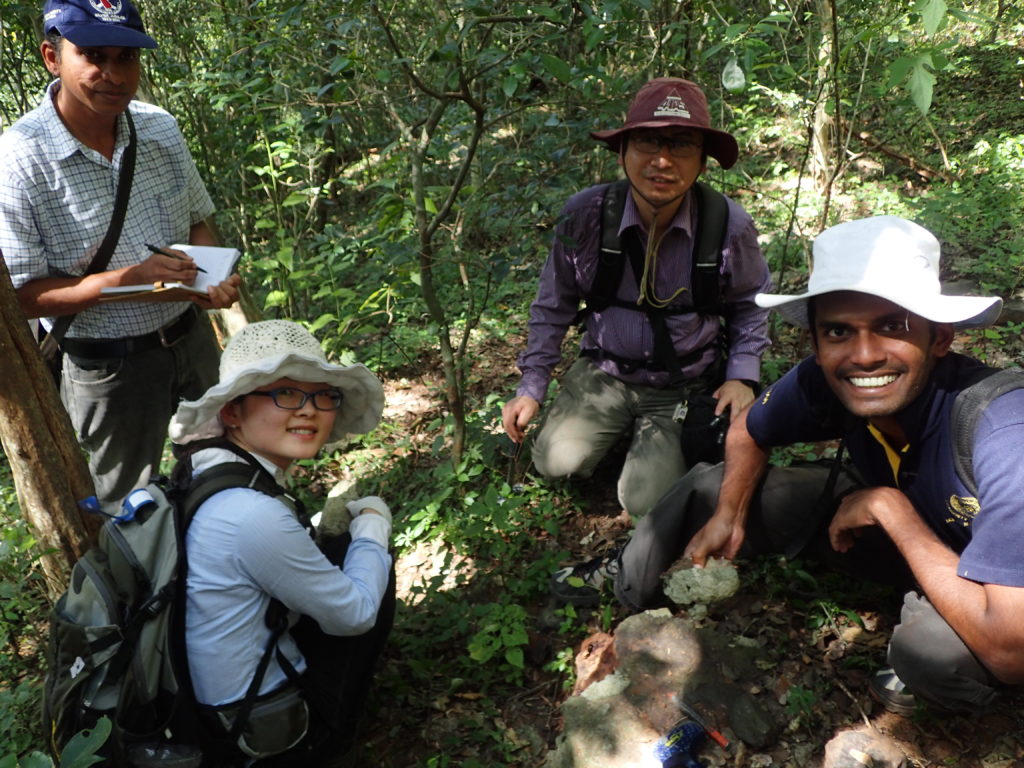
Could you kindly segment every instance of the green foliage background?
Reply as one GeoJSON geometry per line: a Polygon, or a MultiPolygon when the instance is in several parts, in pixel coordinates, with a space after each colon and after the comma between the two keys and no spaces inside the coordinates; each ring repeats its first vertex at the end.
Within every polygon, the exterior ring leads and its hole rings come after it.
{"type": "MultiPolygon", "coordinates": [[[[569,554],[556,543],[561,520],[574,498],[564,490],[517,485],[495,427],[498,410],[515,385],[514,356],[525,328],[525,313],[560,205],[573,191],[616,175],[615,158],[588,138],[589,131],[619,124],[632,93],[650,77],[672,73],[702,82],[717,125],[735,133],[743,152],[734,170],[708,169],[709,178],[753,213],[780,290],[793,290],[805,279],[810,239],[825,226],[847,217],[894,212],[931,228],[945,244],[945,274],[1009,298],[1020,288],[1024,256],[1022,47],[1024,10],[998,0],[901,2],[764,0],[741,4],[708,0],[583,0],[574,3],[455,0],[435,3],[302,0],[226,1],[201,6],[176,0],[138,0],[144,17],[161,48],[147,55],[143,97],[176,114],[215,201],[221,238],[244,249],[242,270],[255,312],[306,320],[336,358],[366,362],[389,382],[423,378],[437,402],[423,420],[401,429],[388,424],[344,452],[303,468],[314,486],[347,468],[398,507],[400,549],[433,543],[444,567],[414,587],[417,604],[402,609],[380,685],[395,721],[373,735],[380,745],[416,732],[418,765],[533,765],[546,737],[498,727],[511,691],[569,678],[572,645],[582,630],[570,611],[563,616],[552,657],[538,663],[525,654],[549,571],[569,554]],[[461,696],[478,704],[452,732],[431,733],[421,720],[461,696]],[[720,76],[738,65],[745,86],[727,91],[720,76]]],[[[0,743],[15,755],[41,747],[34,720],[47,604],[39,587],[32,536],[21,524],[8,473],[0,478],[4,519],[0,541],[0,743]]],[[[34,106],[47,80],[38,61],[38,4],[0,0],[0,127],[34,106]]],[[[1019,323],[967,339],[972,351],[995,358],[1019,323]]],[[[765,359],[766,378],[774,379],[792,363],[794,341],[779,329],[779,347],[765,359]]]]}

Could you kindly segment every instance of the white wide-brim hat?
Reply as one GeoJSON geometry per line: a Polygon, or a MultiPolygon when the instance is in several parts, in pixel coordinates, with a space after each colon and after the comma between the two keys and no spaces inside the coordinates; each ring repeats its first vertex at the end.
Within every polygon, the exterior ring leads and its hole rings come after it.
{"type": "Polygon", "coordinates": [[[849,291],[878,296],[930,321],[951,324],[959,328],[983,327],[992,324],[999,316],[1002,305],[1001,298],[942,295],[939,277],[940,243],[928,230],[910,221],[893,216],[878,216],[843,223],[827,229],[816,238],[813,245],[813,265],[806,292],[796,296],[760,293],[754,298],[758,306],[777,309],[789,322],[808,328],[807,300],[827,293],[849,291]]]}
{"type": "Polygon", "coordinates": [[[219,414],[223,406],[236,398],[283,378],[312,383],[325,383],[343,392],[343,400],[327,442],[336,442],[348,435],[368,432],[378,424],[384,405],[383,387],[375,375],[362,364],[342,366],[329,363],[318,341],[302,325],[286,320],[270,320],[249,324],[229,340],[221,357],[219,382],[206,391],[198,400],[181,402],[170,424],[169,432],[173,441],[180,444],[225,434],[219,414]]]}

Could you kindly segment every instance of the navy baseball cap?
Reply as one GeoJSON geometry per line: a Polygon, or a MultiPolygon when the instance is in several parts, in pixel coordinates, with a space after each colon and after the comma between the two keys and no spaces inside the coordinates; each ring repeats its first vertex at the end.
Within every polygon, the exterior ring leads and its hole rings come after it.
{"type": "Polygon", "coordinates": [[[44,35],[56,32],[79,47],[94,47],[113,46],[133,48],[157,48],[157,42],[146,34],[140,15],[130,0],[46,0],[43,12],[44,35]]]}

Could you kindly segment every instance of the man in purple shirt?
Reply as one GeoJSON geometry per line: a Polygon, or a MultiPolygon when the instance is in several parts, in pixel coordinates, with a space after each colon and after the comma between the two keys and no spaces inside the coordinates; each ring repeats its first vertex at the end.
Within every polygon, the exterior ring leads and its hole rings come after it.
{"type": "MultiPolygon", "coordinates": [[[[565,375],[533,446],[533,463],[544,477],[590,476],[600,460],[619,439],[632,432],[632,440],[617,488],[622,507],[635,517],[643,516],[687,467],[680,446],[682,404],[694,395],[710,393],[717,399],[716,414],[737,413],[752,401],[763,351],[767,345],[766,311],[755,306],[754,295],[769,288],[769,274],[750,215],[727,197],[728,224],[722,240],[718,306],[708,311],[694,311],[691,268],[699,215],[694,185],[710,154],[726,169],[734,164],[739,150],[732,135],[711,128],[705,96],[695,83],[676,78],[660,78],[647,83],[634,97],[623,128],[590,134],[616,152],[630,187],[617,229],[623,241],[635,237],[643,265],[625,265],[613,303],[588,313],[580,358],[565,375]],[[658,353],[650,310],[662,311],[670,345],[675,354],[673,373],[658,353]]],[[[564,207],[530,315],[528,345],[517,361],[523,376],[515,397],[503,409],[503,428],[516,443],[523,441],[527,427],[540,411],[564,336],[594,284],[601,244],[602,204],[608,185],[598,185],[574,195],[564,207]]]]}
{"type": "Polygon", "coordinates": [[[1024,439],[1024,389],[999,390],[979,414],[969,440],[975,489],[962,479],[953,458],[957,432],[966,429],[966,419],[951,415],[959,394],[989,372],[981,362],[949,350],[956,329],[988,326],[1000,315],[1000,299],[941,295],[938,241],[927,230],[902,218],[879,216],[837,225],[819,235],[814,244],[814,268],[804,295],[758,295],[758,305],[775,308],[789,321],[811,330],[814,353],[766,390],[729,428],[724,465],[700,464],[676,484],[641,523],[613,566],[615,594],[632,610],[649,607],[659,602],[661,574],[681,555],[703,568],[709,557],[732,558],[772,552],[805,556],[907,589],[900,621],[891,638],[887,667],[871,678],[871,692],[891,711],[909,715],[921,701],[945,711],[980,712],[1009,687],[1024,685],[1024,517],[1021,513],[1024,472],[1019,456],[1024,439]],[[842,438],[856,473],[818,464],[769,468],[768,451],[775,446],[842,438]]]}

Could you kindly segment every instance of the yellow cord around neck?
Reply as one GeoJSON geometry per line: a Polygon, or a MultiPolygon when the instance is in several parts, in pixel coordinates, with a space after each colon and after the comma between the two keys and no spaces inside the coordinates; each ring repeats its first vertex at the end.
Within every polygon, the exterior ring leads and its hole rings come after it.
{"type": "Polygon", "coordinates": [[[644,265],[639,288],[638,305],[645,303],[656,308],[664,308],[668,306],[688,288],[684,285],[678,289],[668,298],[662,299],[656,296],[656,278],[658,254],[667,229],[662,233],[660,237],[656,236],[658,209],[652,207],[653,213],[646,244],[644,258],[644,265]]]}

